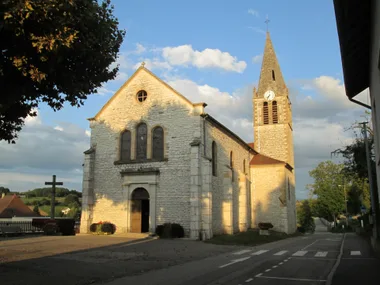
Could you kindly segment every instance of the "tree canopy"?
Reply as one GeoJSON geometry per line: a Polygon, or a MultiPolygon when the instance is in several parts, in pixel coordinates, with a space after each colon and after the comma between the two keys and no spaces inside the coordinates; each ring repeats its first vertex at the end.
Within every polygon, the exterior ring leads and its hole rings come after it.
{"type": "Polygon", "coordinates": [[[116,59],[126,31],[118,30],[118,21],[113,15],[113,8],[109,0],[105,0],[101,3],[96,0],[6,0],[0,2],[0,50],[2,51],[0,59],[0,85],[2,89],[0,99],[0,139],[14,143],[18,133],[23,127],[26,116],[36,116],[36,109],[42,101],[56,111],[62,108],[66,102],[73,106],[81,107],[89,94],[96,93],[98,88],[104,83],[115,78],[119,66],[112,66],[116,59]]]}

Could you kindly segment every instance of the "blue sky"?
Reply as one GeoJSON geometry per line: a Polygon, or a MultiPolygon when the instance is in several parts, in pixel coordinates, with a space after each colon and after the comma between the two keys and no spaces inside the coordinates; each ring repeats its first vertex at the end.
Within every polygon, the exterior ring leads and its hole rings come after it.
{"type": "Polygon", "coordinates": [[[134,71],[141,62],[145,61],[148,68],[191,100],[208,102],[207,110],[223,123],[247,141],[253,141],[251,96],[253,87],[258,82],[265,39],[265,18],[269,17],[269,30],[282,71],[290,92],[293,108],[294,134],[296,164],[297,198],[306,198],[305,184],[312,182],[308,176],[308,171],[314,168],[319,162],[330,158],[330,152],[350,141],[350,134],[344,131],[345,127],[360,117],[365,111],[346,99],[343,85],[341,61],[332,0],[306,1],[297,0],[287,1],[278,0],[234,1],[180,1],[135,1],[113,0],[116,16],[120,22],[120,28],[127,30],[117,63],[121,65],[117,79],[107,83],[99,90],[99,94],[89,96],[84,106],[79,109],[67,106],[58,113],[41,104],[37,118],[29,118],[16,146],[0,142],[0,185],[8,186],[13,190],[24,190],[43,186],[43,182],[54,173],[70,188],[81,190],[83,151],[89,147],[89,125],[86,119],[95,115],[113,94],[134,71]]]}

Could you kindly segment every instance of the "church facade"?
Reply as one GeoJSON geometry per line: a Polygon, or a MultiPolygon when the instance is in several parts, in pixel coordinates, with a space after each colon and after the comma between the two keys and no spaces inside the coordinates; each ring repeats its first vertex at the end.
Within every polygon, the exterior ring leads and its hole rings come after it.
{"type": "Polygon", "coordinates": [[[291,104],[269,34],[267,34],[259,85],[253,92],[254,134],[256,143],[247,143],[205,111],[206,103],[193,103],[156,76],[142,65],[136,71],[94,117],[89,119],[91,130],[91,148],[85,152],[81,226],[81,233],[87,233],[92,222],[109,221],[117,225],[117,232],[154,232],[157,225],[167,222],[179,223],[184,227],[186,235],[195,239],[207,239],[217,234],[234,233],[256,227],[259,222],[271,222],[275,230],[290,233],[296,231],[295,184],[291,104]]]}

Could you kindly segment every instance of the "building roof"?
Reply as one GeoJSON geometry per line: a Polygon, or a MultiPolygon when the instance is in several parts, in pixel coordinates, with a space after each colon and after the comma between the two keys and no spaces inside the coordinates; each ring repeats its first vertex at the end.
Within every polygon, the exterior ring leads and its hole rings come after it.
{"type": "Polygon", "coordinates": [[[262,154],[257,154],[252,158],[250,162],[250,166],[267,165],[281,164],[288,168],[289,170],[293,170],[293,167],[291,166],[287,163],[283,161],[271,158],[262,154]]]}
{"type": "Polygon", "coordinates": [[[31,210],[28,206],[24,204],[22,200],[16,195],[7,195],[0,199],[0,218],[11,218],[16,216],[17,217],[34,217],[39,216],[31,210]]]}
{"type": "Polygon", "coordinates": [[[351,99],[367,88],[369,87],[370,57],[371,17],[371,1],[343,0],[334,0],[334,5],[341,55],[346,93],[347,96],[351,99]]]}
{"type": "Polygon", "coordinates": [[[253,150],[254,148],[254,142],[250,142],[252,143],[247,143],[253,150]]]}

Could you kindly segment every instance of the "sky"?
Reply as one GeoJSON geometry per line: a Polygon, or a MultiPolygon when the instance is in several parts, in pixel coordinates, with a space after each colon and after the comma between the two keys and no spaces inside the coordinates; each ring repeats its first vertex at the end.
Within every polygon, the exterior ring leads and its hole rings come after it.
{"type": "MultiPolygon", "coordinates": [[[[144,60],[146,67],[193,102],[207,102],[206,111],[248,142],[253,142],[252,107],[252,89],[258,83],[265,40],[266,22],[269,18],[269,30],[282,72],[289,90],[293,111],[296,187],[296,199],[308,198],[306,185],[313,182],[308,173],[321,162],[331,159],[330,152],[349,144],[353,134],[345,129],[357,120],[363,120],[365,109],[349,101],[345,94],[338,37],[332,0],[307,1],[301,0],[284,1],[278,0],[199,1],[113,0],[115,16],[120,20],[119,28],[127,31],[117,60],[120,70],[115,80],[105,83],[96,94],[90,95],[82,108],[77,108],[66,105],[62,110],[55,112],[45,105],[40,105],[37,117],[28,117],[15,145],[0,142],[0,186],[8,187],[14,191],[24,191],[44,186],[44,182],[50,180],[53,173],[68,188],[81,191],[83,152],[89,148],[89,138],[91,133],[87,119],[94,116],[144,60]]],[[[359,94],[360,101],[368,102],[368,93],[359,94]]],[[[333,161],[340,162],[342,158],[336,157],[333,161]]]]}

